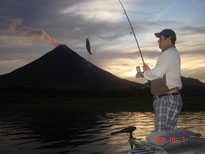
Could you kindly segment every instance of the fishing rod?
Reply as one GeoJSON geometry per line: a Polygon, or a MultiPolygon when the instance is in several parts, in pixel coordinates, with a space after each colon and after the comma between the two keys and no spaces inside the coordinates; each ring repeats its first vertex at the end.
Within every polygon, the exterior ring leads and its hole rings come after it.
{"type": "MultiPolygon", "coordinates": [[[[122,0],[119,0],[120,3],[127,18],[129,24],[132,31],[132,33],[135,39],[138,49],[140,53],[141,58],[143,63],[144,66],[145,64],[141,50],[138,42],[137,39],[135,32],[132,26],[131,22],[125,9],[121,1],[122,0]]],[[[140,71],[140,67],[138,65],[137,70],[138,71],[140,71]]]]}

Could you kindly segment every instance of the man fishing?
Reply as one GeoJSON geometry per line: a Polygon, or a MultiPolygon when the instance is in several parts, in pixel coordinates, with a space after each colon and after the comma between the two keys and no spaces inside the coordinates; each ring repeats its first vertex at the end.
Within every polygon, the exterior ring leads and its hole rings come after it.
{"type": "Polygon", "coordinates": [[[144,72],[139,71],[136,75],[137,78],[143,77],[151,82],[151,92],[154,97],[154,101],[153,103],[155,114],[155,131],[158,132],[166,131],[176,129],[178,117],[181,111],[182,105],[182,99],[179,91],[182,87],[181,79],[180,60],[180,55],[175,47],[176,35],[174,31],[170,29],[165,29],[159,33],[155,33],[155,36],[160,39],[158,40],[159,46],[162,52],[157,61],[156,66],[151,70],[148,65],[144,64],[143,68],[144,72]]]}

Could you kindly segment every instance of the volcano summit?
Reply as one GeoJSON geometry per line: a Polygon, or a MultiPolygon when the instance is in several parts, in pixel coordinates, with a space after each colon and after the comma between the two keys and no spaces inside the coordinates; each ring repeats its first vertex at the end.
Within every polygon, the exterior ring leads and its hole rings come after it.
{"type": "Polygon", "coordinates": [[[36,88],[39,89],[51,89],[49,88],[60,90],[64,89],[69,90],[90,90],[94,89],[109,90],[128,90],[131,88],[136,88],[142,85],[123,79],[119,78],[87,61],[87,60],[80,56],[65,45],[60,45],[38,59],[18,69],[17,69],[10,73],[0,76],[0,86],[5,88],[20,87],[32,89],[36,88]]]}

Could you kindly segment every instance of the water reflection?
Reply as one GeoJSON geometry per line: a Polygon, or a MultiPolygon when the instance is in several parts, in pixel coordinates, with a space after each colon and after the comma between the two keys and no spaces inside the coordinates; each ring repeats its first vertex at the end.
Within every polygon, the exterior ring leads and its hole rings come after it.
{"type": "MultiPolygon", "coordinates": [[[[1,113],[0,118],[0,152],[5,154],[9,153],[16,154],[14,153],[29,154],[38,154],[42,153],[47,154],[53,153],[58,154],[69,153],[73,154],[84,153],[84,154],[91,153],[126,153],[130,148],[128,141],[128,134],[120,134],[111,136],[110,133],[121,129],[128,126],[134,126],[138,129],[134,133],[134,137],[144,140],[147,135],[153,130],[154,120],[154,114],[150,112],[130,112],[108,113],[80,113],[64,112],[56,113],[39,114],[15,114],[1,113]]],[[[180,115],[179,120],[179,127],[186,128],[192,131],[201,133],[204,138],[205,136],[205,112],[192,113],[190,112],[185,112],[180,115]]]]}

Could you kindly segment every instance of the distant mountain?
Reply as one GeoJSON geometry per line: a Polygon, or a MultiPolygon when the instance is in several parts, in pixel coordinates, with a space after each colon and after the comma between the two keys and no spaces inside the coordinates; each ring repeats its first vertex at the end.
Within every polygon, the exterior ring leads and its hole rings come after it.
{"type": "Polygon", "coordinates": [[[182,83],[183,87],[205,87],[205,84],[200,81],[197,79],[192,78],[188,78],[182,77],[182,83]]]}
{"type": "Polygon", "coordinates": [[[0,88],[22,87],[31,89],[35,88],[40,89],[46,89],[53,88],[57,89],[78,90],[88,90],[92,89],[111,90],[128,90],[131,88],[138,88],[143,86],[140,84],[123,79],[119,78],[108,72],[100,68],[89,62],[72,50],[65,45],[60,45],[54,49],[36,60],[18,69],[17,69],[10,73],[0,76],[0,88]]]}
{"type": "MultiPolygon", "coordinates": [[[[193,87],[197,88],[201,88],[205,87],[205,83],[203,83],[197,79],[191,78],[187,78],[182,76],[181,78],[183,90],[185,88],[193,87]]],[[[150,85],[148,81],[147,83],[145,83],[143,87],[145,88],[149,88],[149,84],[150,85]]]]}
{"type": "MultiPolygon", "coordinates": [[[[127,90],[148,87],[148,84],[140,84],[116,77],[116,76],[100,68],[89,62],[85,59],[69,48],[65,45],[60,45],[38,59],[8,74],[0,75],[0,89],[11,88],[42,89],[71,90],[127,90]]],[[[203,83],[196,79],[182,77],[183,87],[205,87],[203,83]]]]}

